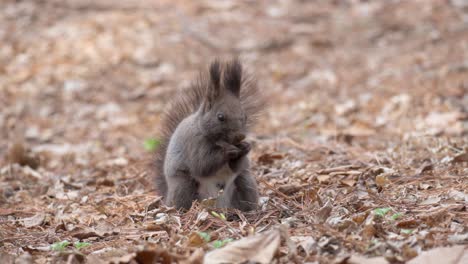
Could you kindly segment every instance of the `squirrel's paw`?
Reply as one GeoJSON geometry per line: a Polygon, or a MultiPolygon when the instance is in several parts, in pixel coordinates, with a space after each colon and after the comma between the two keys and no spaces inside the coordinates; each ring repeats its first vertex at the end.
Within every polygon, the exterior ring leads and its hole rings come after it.
{"type": "Polygon", "coordinates": [[[233,145],[226,145],[224,149],[225,157],[229,160],[235,159],[238,158],[241,153],[241,150],[237,147],[233,145]]]}
{"type": "Polygon", "coordinates": [[[238,147],[240,151],[240,156],[241,156],[245,155],[249,153],[251,149],[252,148],[250,143],[246,141],[243,141],[236,145],[237,149],[238,147]]]}

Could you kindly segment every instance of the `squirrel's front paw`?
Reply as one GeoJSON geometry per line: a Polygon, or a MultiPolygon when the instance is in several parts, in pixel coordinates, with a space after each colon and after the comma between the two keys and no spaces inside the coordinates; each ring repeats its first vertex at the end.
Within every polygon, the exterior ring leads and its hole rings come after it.
{"type": "Polygon", "coordinates": [[[251,145],[250,143],[246,141],[243,141],[236,145],[236,146],[240,151],[239,155],[242,156],[243,156],[249,153],[251,149],[251,145]]]}
{"type": "Polygon", "coordinates": [[[229,160],[235,159],[238,158],[241,153],[241,150],[235,146],[233,145],[229,145],[224,148],[225,157],[229,160]]]}

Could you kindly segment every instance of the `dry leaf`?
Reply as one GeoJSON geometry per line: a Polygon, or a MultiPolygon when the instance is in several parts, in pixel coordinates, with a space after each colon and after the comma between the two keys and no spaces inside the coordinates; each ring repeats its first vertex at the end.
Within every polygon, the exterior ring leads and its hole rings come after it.
{"type": "Polygon", "coordinates": [[[386,177],[389,176],[385,173],[384,173],[377,175],[375,179],[375,181],[376,185],[380,187],[384,187],[390,183],[389,179],[386,177]]]}
{"type": "Polygon", "coordinates": [[[114,229],[111,228],[106,226],[101,222],[99,225],[94,228],[86,227],[76,227],[72,230],[70,231],[70,235],[77,238],[81,240],[84,239],[92,237],[98,237],[100,238],[105,237],[111,235],[115,235],[119,233],[119,230],[114,228],[114,229]]]}
{"type": "Polygon", "coordinates": [[[196,232],[192,232],[189,236],[188,243],[189,246],[194,247],[199,247],[205,244],[206,244],[207,241],[202,237],[201,237],[200,233],[196,232]]]}
{"type": "Polygon", "coordinates": [[[362,230],[361,235],[364,237],[362,238],[368,239],[372,238],[377,232],[376,228],[371,224],[366,224],[362,230]]]}
{"type": "Polygon", "coordinates": [[[419,175],[423,173],[424,172],[428,171],[432,171],[434,169],[434,165],[430,162],[426,162],[417,170],[417,174],[419,175]]]}
{"type": "Polygon", "coordinates": [[[343,184],[347,186],[352,187],[356,184],[356,180],[355,180],[351,178],[347,178],[349,179],[344,179],[340,181],[343,184]]]}
{"type": "Polygon", "coordinates": [[[448,240],[453,243],[461,244],[464,243],[468,243],[468,233],[463,233],[465,234],[455,234],[448,237],[448,240]]]}
{"type": "Polygon", "coordinates": [[[309,236],[294,236],[290,237],[291,240],[292,241],[298,245],[298,247],[302,248],[307,255],[311,254],[316,248],[317,246],[317,242],[313,237],[309,236]]]}
{"type": "Polygon", "coordinates": [[[325,183],[329,181],[330,177],[330,175],[318,175],[317,178],[320,184],[321,183],[325,183]]]}
{"type": "Polygon", "coordinates": [[[398,222],[396,225],[399,228],[409,229],[418,227],[420,225],[420,221],[416,219],[406,219],[408,220],[403,220],[398,222]]]}
{"type": "Polygon", "coordinates": [[[441,198],[436,196],[432,196],[434,197],[430,197],[422,202],[421,201],[421,205],[430,205],[435,204],[440,202],[441,198]]]}
{"type": "Polygon", "coordinates": [[[315,215],[316,218],[319,223],[325,223],[332,211],[333,207],[330,201],[327,201],[327,202],[323,207],[319,209],[315,215]]]}
{"type": "Polygon", "coordinates": [[[5,216],[12,215],[16,213],[16,210],[15,210],[8,208],[0,208],[0,216],[5,216]]]}
{"type": "Polygon", "coordinates": [[[359,213],[352,216],[352,220],[358,224],[359,224],[363,223],[366,219],[368,215],[368,213],[362,212],[364,213],[359,213]]]}
{"type": "Polygon", "coordinates": [[[468,152],[464,152],[462,153],[457,155],[453,158],[452,162],[456,163],[457,162],[468,162],[468,152]]]}
{"type": "Polygon", "coordinates": [[[214,250],[206,254],[204,260],[204,264],[229,263],[242,263],[246,262],[255,263],[271,263],[272,260],[280,245],[281,234],[279,229],[275,229],[267,232],[255,235],[250,237],[246,237],[228,244],[228,245],[220,249],[214,250]]]}
{"type": "Polygon", "coordinates": [[[266,165],[271,164],[276,160],[282,159],[283,157],[283,155],[282,154],[274,153],[266,153],[258,157],[258,163],[266,165]]]}
{"type": "Polygon", "coordinates": [[[455,200],[460,201],[468,202],[468,194],[465,193],[460,191],[454,190],[450,190],[449,194],[448,192],[448,197],[449,197],[455,200]]]}
{"type": "Polygon", "coordinates": [[[343,165],[345,166],[341,166],[330,168],[324,169],[317,172],[319,174],[326,174],[334,172],[343,171],[354,170],[360,168],[360,166],[356,165],[343,165]]]}
{"type": "Polygon", "coordinates": [[[290,195],[295,193],[303,189],[304,187],[300,185],[296,184],[289,184],[287,185],[283,185],[278,187],[278,190],[283,193],[287,195],[290,195]]]}
{"type": "Polygon", "coordinates": [[[22,219],[23,225],[28,228],[31,227],[38,226],[42,225],[45,219],[45,214],[43,213],[39,213],[33,216],[34,217],[26,218],[22,219]]]}
{"type": "Polygon", "coordinates": [[[137,252],[135,257],[135,261],[138,263],[143,264],[151,264],[156,263],[169,264],[173,263],[171,255],[168,253],[166,249],[158,248],[152,248],[150,249],[145,249],[137,252]]]}
{"type": "Polygon", "coordinates": [[[442,263],[447,264],[463,264],[468,263],[468,246],[453,246],[455,247],[436,248],[423,252],[417,257],[409,261],[408,264],[438,264],[442,263]]]}
{"type": "Polygon", "coordinates": [[[9,154],[9,159],[11,163],[16,163],[22,166],[28,166],[33,169],[35,169],[39,167],[39,161],[40,161],[39,157],[35,155],[21,143],[15,143],[11,148],[9,154]]]}
{"type": "Polygon", "coordinates": [[[355,124],[345,129],[342,133],[343,135],[347,135],[353,137],[364,137],[371,136],[375,134],[375,130],[363,124],[355,124]]]}
{"type": "Polygon", "coordinates": [[[405,259],[411,259],[417,256],[418,254],[416,250],[410,246],[406,244],[402,246],[402,253],[405,259]]]}

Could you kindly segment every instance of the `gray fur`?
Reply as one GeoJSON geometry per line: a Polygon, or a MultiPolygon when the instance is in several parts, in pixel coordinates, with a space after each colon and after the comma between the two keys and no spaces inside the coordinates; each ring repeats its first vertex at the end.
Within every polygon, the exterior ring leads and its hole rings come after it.
{"type": "Polygon", "coordinates": [[[188,209],[194,200],[199,200],[209,198],[217,198],[217,207],[232,207],[246,211],[255,209],[258,201],[258,192],[255,180],[249,173],[249,162],[247,156],[251,148],[250,144],[244,140],[248,127],[264,103],[259,97],[255,87],[242,79],[242,66],[236,59],[222,66],[217,60],[211,64],[208,78],[202,76],[197,85],[193,86],[191,91],[177,100],[166,114],[163,125],[163,142],[156,156],[156,188],[164,198],[166,204],[181,209],[188,209]]]}

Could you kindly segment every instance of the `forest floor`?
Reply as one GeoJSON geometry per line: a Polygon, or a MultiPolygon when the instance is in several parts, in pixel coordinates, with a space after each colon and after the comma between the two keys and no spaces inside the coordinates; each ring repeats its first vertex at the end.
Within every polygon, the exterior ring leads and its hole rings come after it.
{"type": "Polygon", "coordinates": [[[162,263],[216,263],[220,258],[282,263],[402,263],[411,260],[415,263],[461,263],[468,258],[468,1],[212,1],[166,0],[162,1],[60,0],[22,1],[4,0],[0,4],[0,256],[2,263],[58,262],[79,263],[151,263],[157,260],[162,263]],[[198,204],[185,214],[163,206],[155,191],[147,163],[157,142],[160,117],[170,99],[181,89],[187,88],[214,57],[229,58],[238,54],[268,99],[269,107],[250,136],[255,145],[250,155],[261,194],[261,208],[253,213],[225,212],[198,204]]]}

